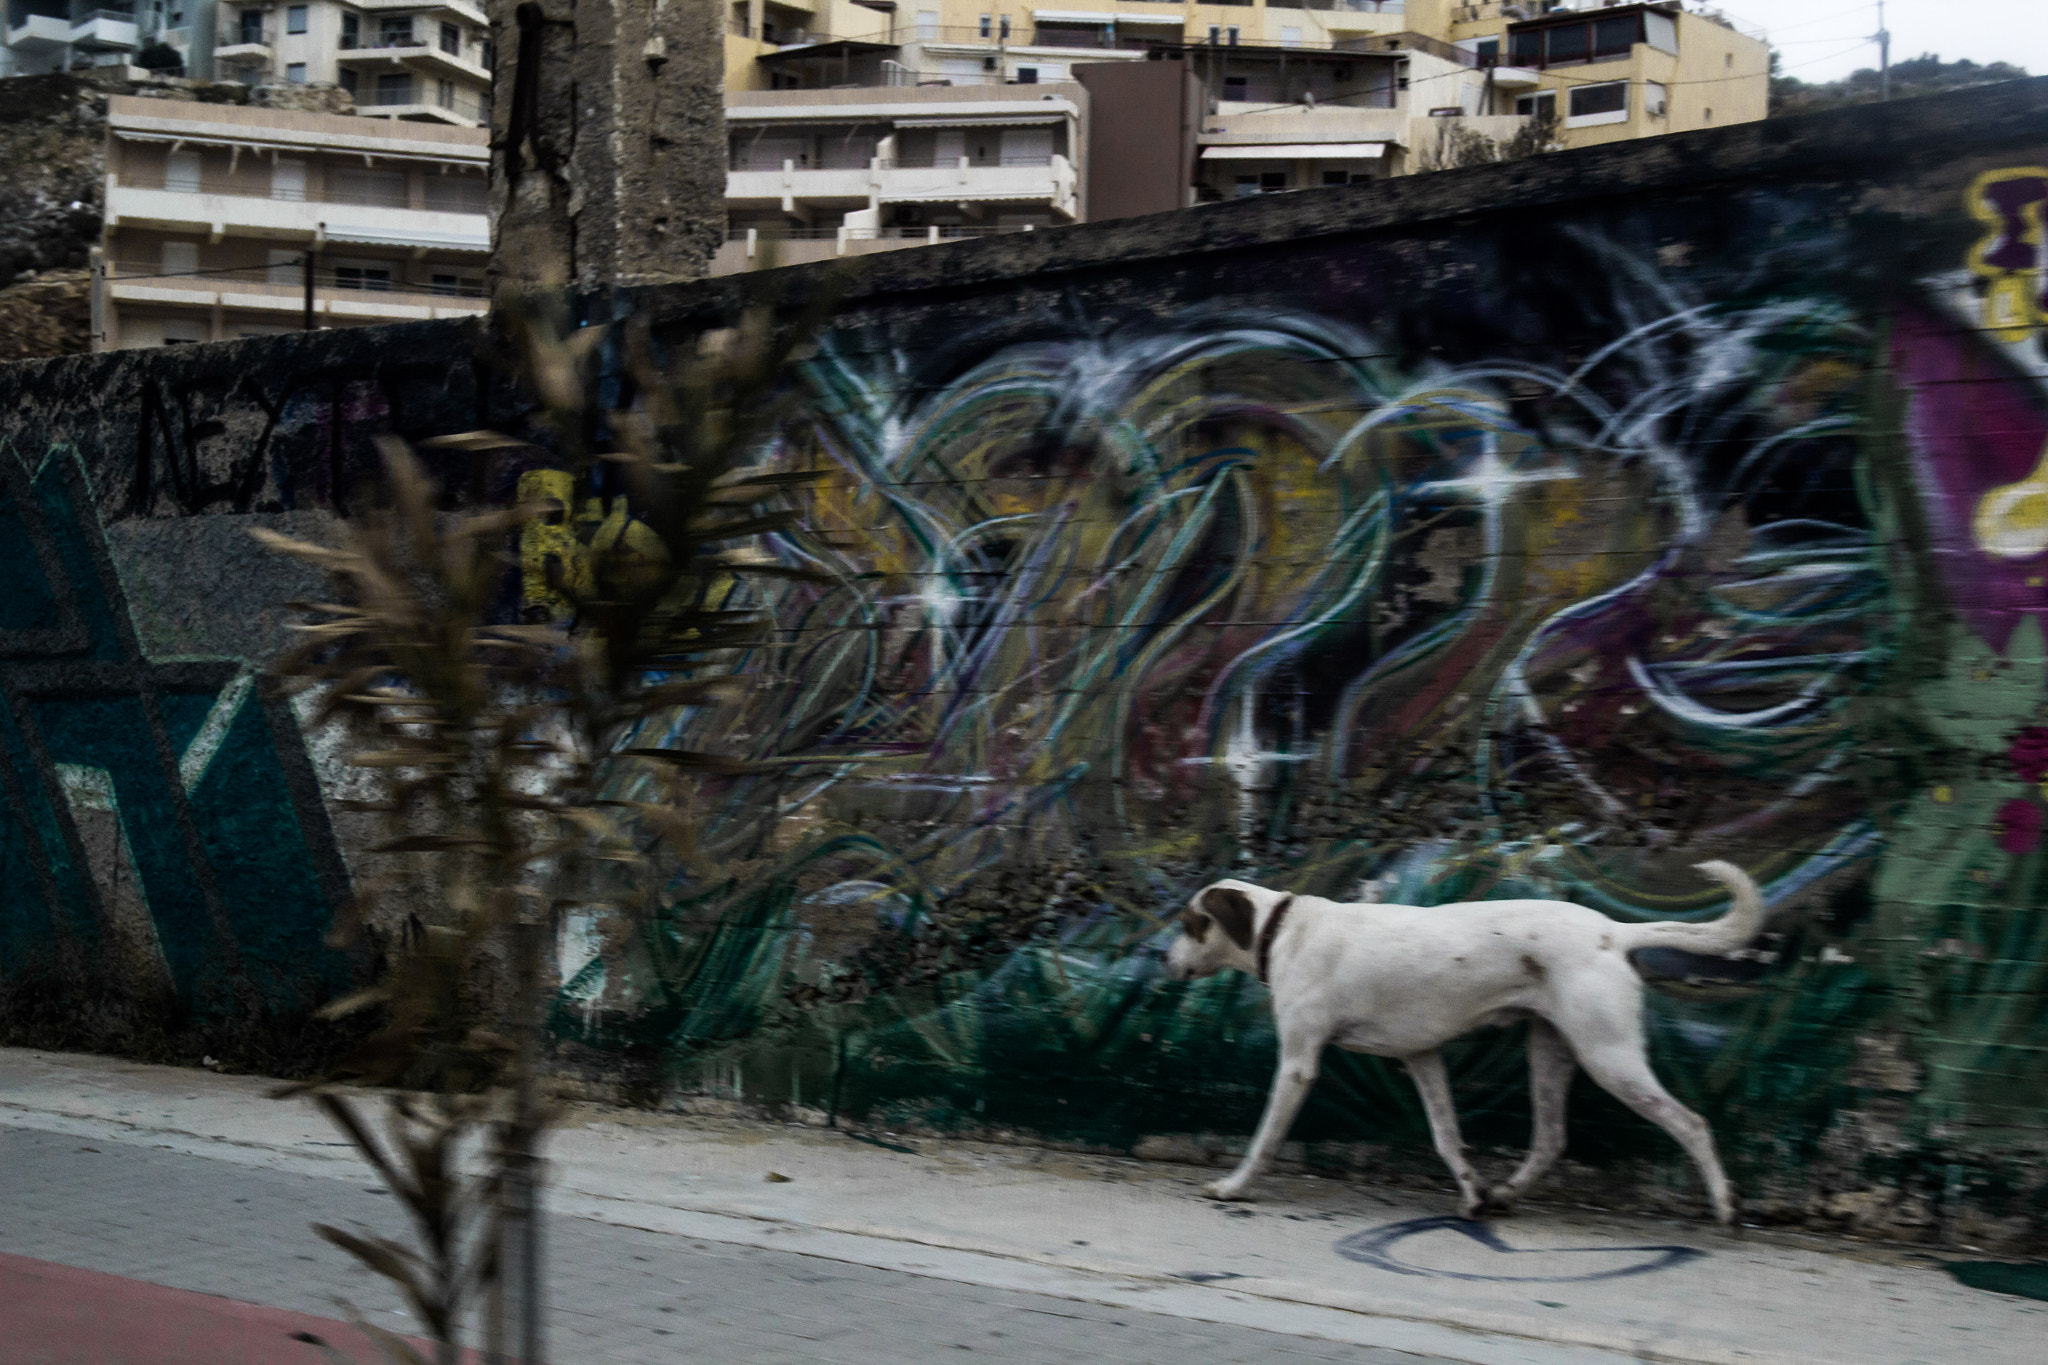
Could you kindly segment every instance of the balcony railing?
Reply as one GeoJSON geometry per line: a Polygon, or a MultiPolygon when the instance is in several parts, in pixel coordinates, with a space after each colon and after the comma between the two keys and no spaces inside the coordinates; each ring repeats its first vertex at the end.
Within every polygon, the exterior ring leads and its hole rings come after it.
{"type": "Polygon", "coordinates": [[[440,108],[479,123],[488,123],[491,115],[490,98],[459,91],[446,95],[430,90],[416,87],[403,90],[375,90],[358,92],[353,98],[359,109],[394,106],[440,108]]]}
{"type": "MultiPolygon", "coordinates": [[[[116,177],[117,187],[283,201],[329,203],[361,207],[412,209],[408,193],[365,187],[349,189],[279,186],[265,187],[214,175],[201,175],[196,181],[186,177],[170,177],[161,172],[126,171],[116,177]]],[[[423,211],[477,214],[486,213],[486,192],[479,183],[474,193],[451,194],[445,190],[432,191],[423,211]],[[441,203],[430,202],[441,195],[448,195],[441,203]]]]}
{"type": "MultiPolygon", "coordinates": [[[[303,289],[305,269],[300,261],[277,265],[205,269],[190,271],[165,271],[155,262],[109,262],[107,268],[108,279],[135,283],[154,282],[176,287],[179,281],[197,288],[210,288],[225,284],[251,284],[303,289]]],[[[459,278],[447,283],[366,276],[362,267],[315,266],[314,281],[315,290],[336,290],[363,293],[404,293],[442,297],[481,298],[486,295],[481,278],[459,278]]],[[[399,263],[392,263],[393,272],[403,269],[399,263]]]]}
{"type": "MultiPolygon", "coordinates": [[[[756,241],[843,240],[863,241],[884,240],[929,240],[934,230],[929,226],[895,226],[875,228],[822,227],[818,228],[786,228],[778,226],[749,227],[735,226],[728,229],[727,240],[735,242],[756,241]]],[[[1044,229],[1021,226],[937,225],[938,240],[954,240],[1011,234],[1044,229]]]]}
{"type": "Polygon", "coordinates": [[[216,40],[218,47],[229,47],[253,45],[272,47],[276,45],[276,30],[266,28],[246,29],[238,25],[223,27],[216,40]]]}
{"type": "Polygon", "coordinates": [[[889,159],[840,157],[806,158],[781,158],[768,155],[737,154],[730,159],[729,169],[735,171],[779,171],[785,169],[785,161],[794,163],[790,168],[796,171],[883,169],[954,169],[964,160],[970,168],[1005,167],[1050,167],[1054,156],[1017,154],[991,155],[898,157],[889,159]]]}
{"type": "Polygon", "coordinates": [[[338,42],[339,49],[347,51],[428,48],[434,45],[423,36],[374,34],[351,38],[345,35],[338,42]]]}

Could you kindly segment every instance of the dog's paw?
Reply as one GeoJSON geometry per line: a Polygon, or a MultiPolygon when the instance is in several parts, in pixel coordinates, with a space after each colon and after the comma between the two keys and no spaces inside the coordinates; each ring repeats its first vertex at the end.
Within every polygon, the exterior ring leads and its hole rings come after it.
{"type": "Polygon", "coordinates": [[[1250,1200],[1246,1190],[1246,1183],[1229,1178],[1225,1178],[1205,1183],[1202,1187],[1202,1193],[1212,1199],[1229,1202],[1242,1202],[1250,1200]]]}
{"type": "Polygon", "coordinates": [[[1459,1203],[1459,1217],[1468,1221],[1479,1220],[1494,1210],[1494,1198],[1485,1187],[1480,1186],[1465,1192],[1459,1203]]]}

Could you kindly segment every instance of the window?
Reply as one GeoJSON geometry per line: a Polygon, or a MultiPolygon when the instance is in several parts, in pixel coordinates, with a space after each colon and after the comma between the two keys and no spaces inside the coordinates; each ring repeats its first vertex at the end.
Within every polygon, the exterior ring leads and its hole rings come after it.
{"type": "Polygon", "coordinates": [[[409,73],[381,74],[377,77],[377,87],[371,103],[379,105],[399,105],[412,103],[412,79],[409,73]]]}
{"type": "Polygon", "coordinates": [[[1258,196],[1259,190],[1259,178],[1255,175],[1240,175],[1234,178],[1233,197],[1241,198],[1258,196]]]}
{"type": "Polygon", "coordinates": [[[1039,69],[1034,66],[1018,66],[1016,70],[1016,83],[1023,84],[1034,84],[1039,82],[1039,69]]]}
{"type": "Polygon", "coordinates": [[[411,16],[385,16],[380,20],[379,45],[385,47],[405,47],[414,45],[413,38],[413,20],[411,16]]]}
{"type": "Polygon", "coordinates": [[[207,341],[206,324],[196,319],[165,319],[162,324],[163,344],[168,345],[193,344],[207,341]]]}
{"type": "Polygon", "coordinates": [[[483,297],[483,282],[480,276],[446,273],[433,273],[430,277],[430,292],[437,295],[468,297],[483,297]]]}
{"type": "Polygon", "coordinates": [[[163,274],[169,276],[188,276],[196,274],[199,268],[198,259],[198,243],[189,241],[165,240],[161,245],[160,268],[163,274]]]}
{"type": "Polygon", "coordinates": [[[357,96],[359,89],[359,73],[351,68],[342,68],[339,73],[339,82],[342,89],[352,97],[357,96]]]}
{"type": "Polygon", "coordinates": [[[1249,99],[1249,91],[1248,78],[1243,76],[1226,76],[1223,81],[1222,100],[1227,101],[1243,102],[1249,99]]]}
{"type": "Polygon", "coordinates": [[[980,37],[985,38],[992,36],[993,28],[993,17],[985,14],[979,17],[978,33],[980,37]]]}
{"type": "Polygon", "coordinates": [[[1549,119],[1556,116],[1556,92],[1540,92],[1516,98],[1515,109],[1516,115],[1549,119]]]}
{"type": "Polygon", "coordinates": [[[172,192],[199,193],[201,188],[201,155],[195,151],[174,151],[167,154],[165,166],[164,189],[172,192]]]}
{"type": "Polygon", "coordinates": [[[1668,88],[1665,84],[1657,82],[1645,82],[1644,93],[1644,108],[1646,113],[1659,118],[1668,115],[1668,88]]]}
{"type": "Polygon", "coordinates": [[[1227,45],[1232,46],[1238,45],[1240,32],[1239,27],[1233,25],[1226,28],[1226,33],[1227,45]]]}
{"type": "Polygon", "coordinates": [[[304,201],[307,197],[307,164],[304,160],[280,159],[273,163],[271,174],[271,198],[279,200],[304,201]]]}
{"type": "Polygon", "coordinates": [[[341,28],[339,46],[344,50],[351,50],[359,47],[360,37],[360,17],[352,13],[343,13],[341,20],[341,28]]]}
{"type": "MultiPolygon", "coordinates": [[[[423,177],[425,207],[431,211],[481,214],[486,212],[487,185],[482,177],[467,175],[431,175],[423,177]]],[[[778,169],[781,163],[778,159],[772,165],[778,169]]]]}
{"type": "Polygon", "coordinates": [[[1600,84],[1577,86],[1570,91],[1567,127],[1581,127],[1623,122],[1628,119],[1628,82],[1609,82],[1600,84]]]}
{"type": "Polygon", "coordinates": [[[1300,46],[1302,39],[1302,30],[1297,27],[1282,27],[1280,31],[1280,41],[1287,46],[1300,46]]]}
{"type": "Polygon", "coordinates": [[[916,15],[916,28],[917,36],[920,41],[933,41],[939,37],[939,11],[918,11],[916,15]]]}
{"type": "Polygon", "coordinates": [[[1208,25],[1208,42],[1213,45],[1220,42],[1222,30],[1220,25],[1213,25],[1208,25]]]}
{"type": "Polygon", "coordinates": [[[297,63],[288,63],[286,67],[286,84],[307,84],[307,64],[303,62],[297,63]]]}
{"type": "Polygon", "coordinates": [[[1004,166],[1050,166],[1054,150],[1054,132],[1050,126],[1039,128],[1013,128],[1003,130],[1000,136],[1000,161],[1004,166]]]}
{"type": "Polygon", "coordinates": [[[1591,53],[1590,31],[1587,25],[1573,25],[1552,30],[1546,35],[1545,64],[1558,64],[1588,60],[1591,53]]]}
{"type": "Polygon", "coordinates": [[[407,178],[403,171],[347,168],[339,168],[330,172],[333,197],[339,202],[381,207],[408,207],[407,178]]]}
{"type": "Polygon", "coordinates": [[[439,47],[442,52],[460,57],[462,48],[461,31],[456,25],[443,22],[439,27],[439,47]]]}
{"type": "Polygon", "coordinates": [[[455,87],[452,81],[445,79],[437,80],[436,101],[439,107],[446,110],[453,110],[455,106],[455,87]]]}
{"type": "Polygon", "coordinates": [[[999,19],[999,37],[1006,40],[1011,36],[1011,20],[1009,16],[1005,15],[999,19]]]}
{"type": "Polygon", "coordinates": [[[393,275],[390,267],[356,264],[338,265],[333,270],[335,288],[385,292],[392,288],[393,275]]]}
{"type": "Polygon", "coordinates": [[[488,71],[495,71],[495,55],[494,44],[488,40],[483,40],[480,45],[480,64],[488,71]]]}
{"type": "Polygon", "coordinates": [[[255,9],[244,9],[239,12],[239,42],[245,44],[260,44],[264,42],[263,29],[263,12],[255,9]]]}
{"type": "Polygon", "coordinates": [[[286,16],[286,33],[304,35],[308,30],[308,5],[295,5],[287,7],[286,16]]]}
{"type": "MultiPolygon", "coordinates": [[[[957,71],[952,61],[947,61],[942,64],[942,70],[956,74],[973,74],[971,61],[961,63],[961,69],[957,71]]],[[[998,59],[994,57],[986,57],[980,60],[979,70],[983,72],[994,72],[998,70],[998,59]]]]}
{"type": "Polygon", "coordinates": [[[1525,31],[1512,34],[1512,47],[1514,64],[1518,66],[1535,67],[1543,65],[1543,35],[1541,31],[1525,31]]]}
{"type": "Polygon", "coordinates": [[[1620,18],[1600,19],[1593,24],[1593,49],[1596,56],[1613,56],[1626,55],[1639,37],[1640,28],[1636,14],[1620,18]]]}
{"type": "Polygon", "coordinates": [[[1501,51],[1501,41],[1499,37],[1478,39],[1473,46],[1478,65],[1483,68],[1497,66],[1499,62],[1501,51]]]}

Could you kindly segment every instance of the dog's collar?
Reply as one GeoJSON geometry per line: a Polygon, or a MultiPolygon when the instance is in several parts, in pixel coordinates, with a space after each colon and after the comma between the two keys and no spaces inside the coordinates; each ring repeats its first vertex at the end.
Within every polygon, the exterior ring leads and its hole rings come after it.
{"type": "Polygon", "coordinates": [[[1255,950],[1255,960],[1257,979],[1263,984],[1268,982],[1270,955],[1273,944],[1294,901],[1293,895],[1286,895],[1277,903],[1259,933],[1255,950]]]}

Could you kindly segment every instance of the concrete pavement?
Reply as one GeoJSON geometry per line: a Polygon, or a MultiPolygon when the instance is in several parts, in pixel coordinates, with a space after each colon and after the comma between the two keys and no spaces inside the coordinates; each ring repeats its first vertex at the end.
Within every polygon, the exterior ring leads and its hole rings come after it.
{"type": "MultiPolygon", "coordinates": [[[[558,1361],[691,1358],[680,1352],[646,1354],[605,1332],[634,1313],[757,1301],[726,1328],[693,1321],[690,1332],[738,1331],[717,1359],[914,1359],[944,1344],[1021,1361],[1088,1359],[1314,1359],[1377,1360],[1390,1351],[1480,1365],[1597,1365],[1627,1359],[1723,1365],[1931,1365],[1964,1357],[1994,1365],[2038,1360],[2048,1305],[1961,1287],[1925,1255],[1761,1233],[1733,1240],[1700,1226],[1537,1208],[1482,1230],[1453,1220],[1447,1199],[1330,1180],[1275,1178],[1260,1204],[1227,1208],[1198,1198],[1193,1168],[981,1144],[946,1143],[579,1106],[552,1143],[558,1361]],[[964,1338],[968,1325],[1014,1313],[1042,1327],[1052,1303],[1082,1325],[1073,1343],[964,1338]],[[666,1266],[627,1307],[611,1301],[622,1264],[666,1266]],[[775,1312],[822,1329],[851,1322],[854,1345],[815,1332],[761,1336],[775,1312]],[[711,1251],[742,1268],[697,1289],[711,1251]],[[959,1340],[896,1341],[911,1322],[959,1340]],[[1137,1354],[1104,1351],[1105,1338],[1129,1338],[1137,1354]],[[578,1289],[585,1262],[600,1272],[578,1289]],[[862,1316],[869,1301],[897,1305],[862,1316]]],[[[182,1160],[180,1182],[222,1169],[254,1190],[265,1179],[293,1182],[274,1195],[295,1211],[344,1197],[370,1225],[392,1216],[353,1157],[306,1105],[263,1099],[266,1082],[91,1058],[0,1050],[0,1126],[182,1160]]],[[[317,1312],[320,1304],[258,1277],[251,1300],[317,1312]]],[[[79,1260],[45,1257],[169,1284],[161,1261],[130,1269],[79,1260]]],[[[262,1264],[326,1251],[293,1231],[262,1264]]],[[[346,1269],[330,1264],[298,1285],[349,1286],[346,1269]]],[[[221,1224],[215,1242],[239,1246],[241,1233],[221,1224]]],[[[318,1213],[269,1220],[287,1232],[318,1213]]]]}

